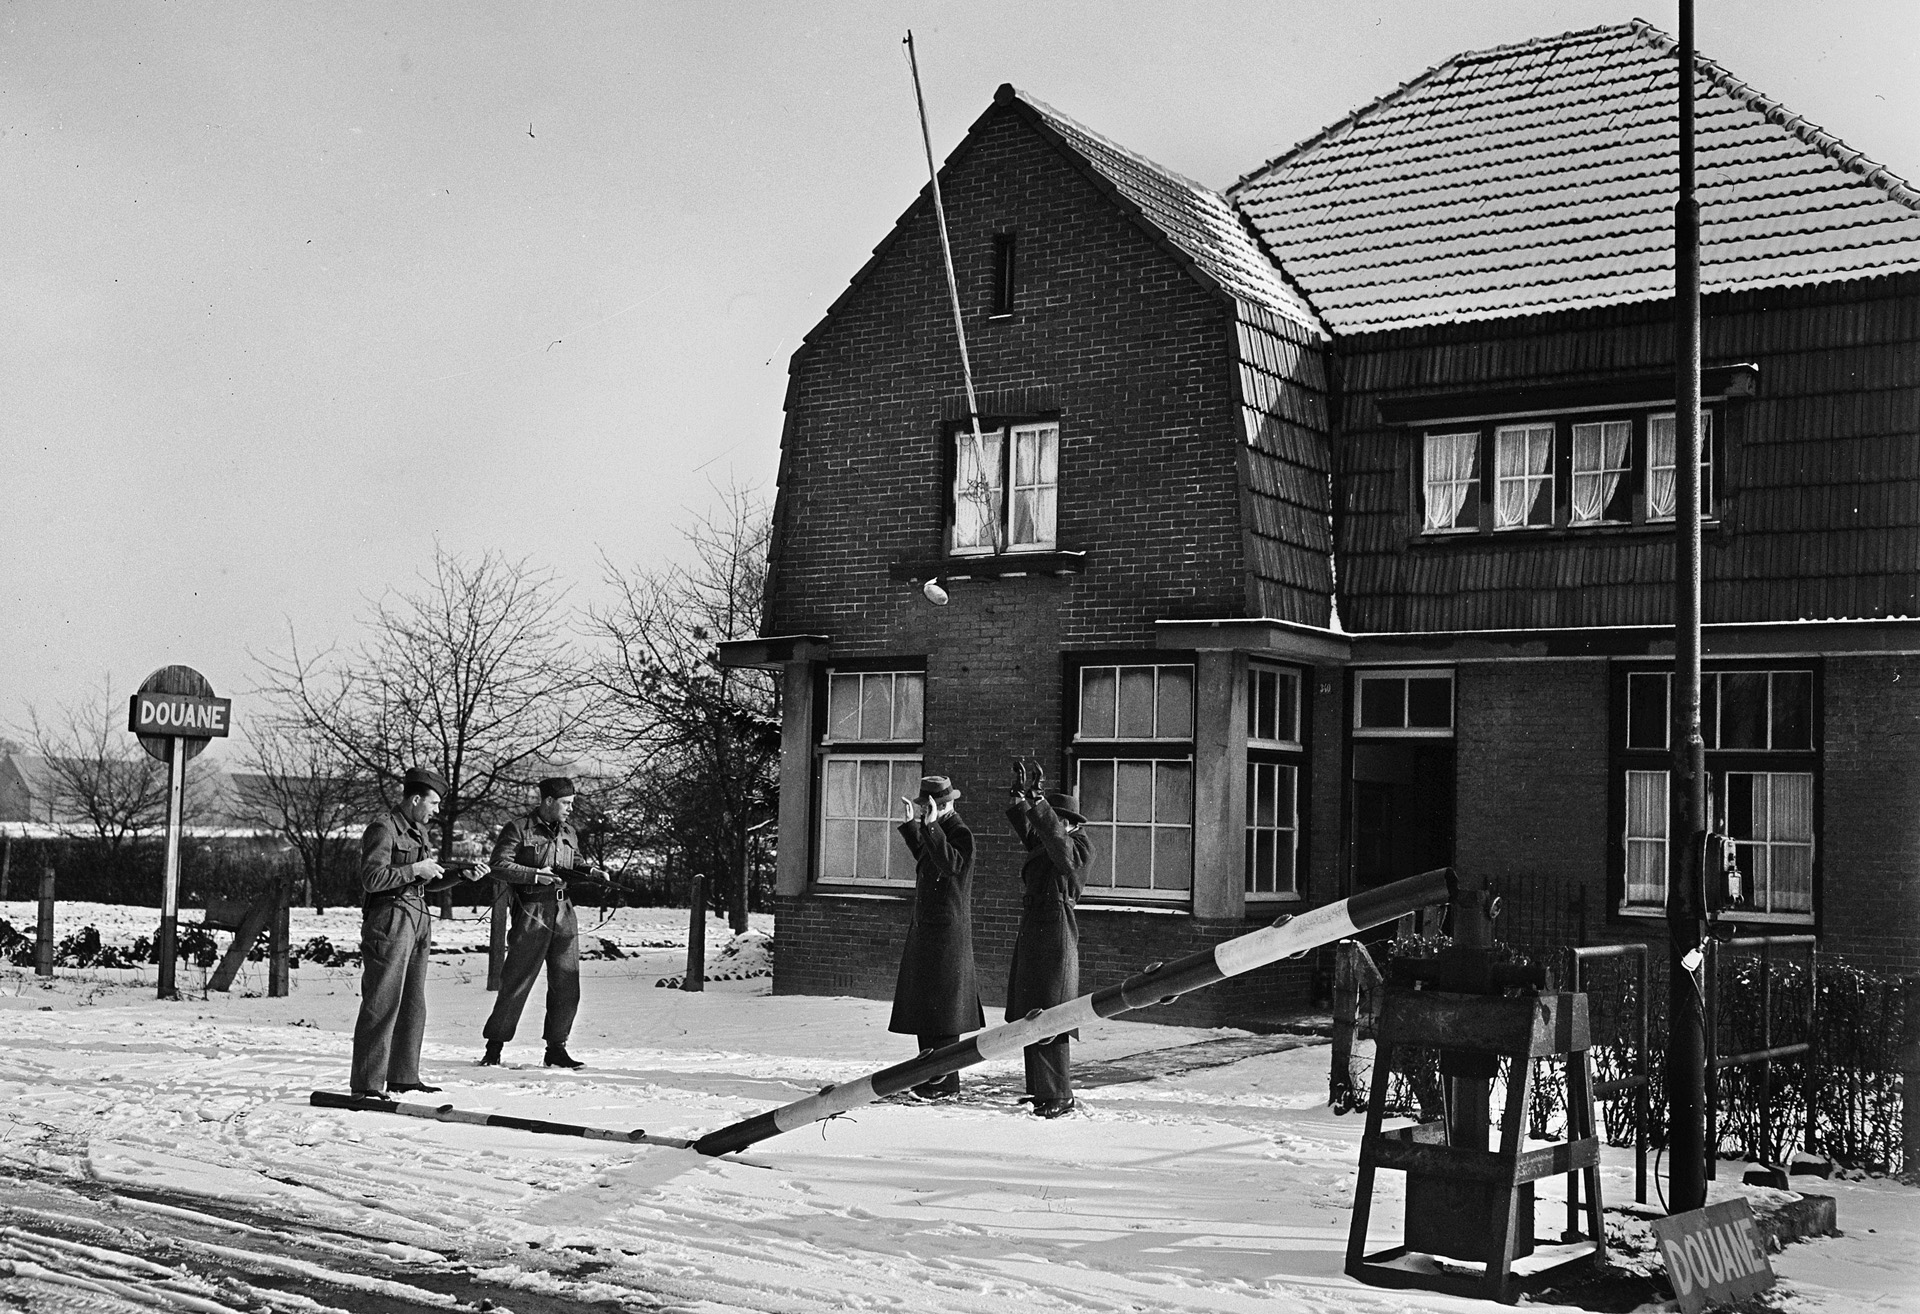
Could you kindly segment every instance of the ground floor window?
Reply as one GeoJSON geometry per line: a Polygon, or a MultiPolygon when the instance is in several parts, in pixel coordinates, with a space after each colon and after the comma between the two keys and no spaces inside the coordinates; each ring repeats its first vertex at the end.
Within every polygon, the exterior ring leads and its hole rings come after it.
{"type": "Polygon", "coordinates": [[[923,761],[919,755],[828,755],[822,763],[821,843],[817,876],[823,881],[899,882],[910,886],[914,880],[914,862],[897,830],[902,811],[899,798],[917,794],[923,761]]]}
{"type": "Polygon", "coordinates": [[[1250,760],[1247,767],[1247,809],[1245,869],[1245,892],[1249,899],[1297,896],[1298,816],[1298,766],[1282,761],[1250,760]]]}
{"type": "Polygon", "coordinates": [[[1078,791],[1095,857],[1085,885],[1089,895],[1105,893],[1143,899],[1185,899],[1191,892],[1193,864],[1193,765],[1191,759],[1082,758],[1078,764],[1078,791]]]}

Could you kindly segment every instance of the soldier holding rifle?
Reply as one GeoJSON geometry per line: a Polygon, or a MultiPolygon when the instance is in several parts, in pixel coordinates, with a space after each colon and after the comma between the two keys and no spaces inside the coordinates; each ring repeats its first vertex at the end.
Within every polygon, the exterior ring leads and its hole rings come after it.
{"type": "Polygon", "coordinates": [[[581,853],[579,839],[570,819],[577,791],[571,778],[556,776],[540,781],[538,808],[503,825],[496,841],[490,865],[493,877],[507,886],[511,901],[507,955],[496,1003],[482,1031],[487,1043],[481,1065],[499,1065],[504,1044],[513,1037],[529,993],[544,963],[547,973],[544,1037],[546,1066],[576,1069],[585,1066],[566,1051],[580,999],[577,913],[567,890],[567,880],[601,879],[581,853]]]}
{"type": "Polygon", "coordinates": [[[438,863],[428,828],[448,787],[443,777],[416,766],[404,772],[401,804],[369,825],[362,839],[361,881],[364,899],[362,942],[363,969],[362,998],[354,1035],[351,1088],[356,1097],[389,1101],[392,1092],[434,1092],[440,1089],[420,1081],[419,1061],[426,1017],[425,988],[432,929],[425,895],[450,887],[459,879],[438,863]]]}
{"type": "MultiPolygon", "coordinates": [[[[922,1053],[954,1043],[960,1034],[984,1027],[972,948],[970,896],[974,846],[972,833],[953,807],[962,794],[945,776],[923,776],[917,798],[901,797],[907,814],[899,830],[917,865],[914,909],[899,970],[889,1031],[916,1036],[922,1053]]],[[[955,1071],[912,1088],[921,1099],[947,1099],[959,1094],[960,1077],[955,1071]]]]}
{"type": "MultiPolygon", "coordinates": [[[[1027,854],[1022,870],[1023,908],[1008,980],[1005,1020],[1012,1022],[1028,1014],[1075,998],[1078,993],[1078,937],[1075,910],[1093,854],[1091,842],[1083,832],[1085,821],[1074,794],[1046,791],[1041,767],[1036,759],[1030,776],[1025,760],[1015,759],[1008,819],[1027,854]]],[[[1036,1115],[1051,1119],[1072,1111],[1076,1103],[1068,1076],[1071,1032],[1025,1047],[1026,1088],[1036,1115]]]]}

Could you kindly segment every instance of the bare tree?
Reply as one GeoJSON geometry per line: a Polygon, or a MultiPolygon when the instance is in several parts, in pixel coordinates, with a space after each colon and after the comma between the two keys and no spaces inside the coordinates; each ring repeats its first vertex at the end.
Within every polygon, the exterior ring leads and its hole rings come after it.
{"type": "Polygon", "coordinates": [[[615,601],[590,613],[590,625],[604,653],[592,668],[594,745],[602,760],[624,764],[628,772],[608,811],[636,847],[677,854],[718,881],[734,930],[744,932],[751,899],[750,842],[777,813],[779,735],[778,688],[769,672],[720,666],[715,644],[757,635],[762,612],[771,524],[767,508],[750,490],[727,489],[719,512],[699,519],[686,534],[693,555],[689,563],[623,572],[608,563],[606,576],[615,601]]]}
{"type": "Polygon", "coordinates": [[[338,870],[357,849],[357,823],[378,791],[327,741],[295,720],[268,718],[255,724],[249,731],[250,749],[243,763],[245,775],[233,774],[232,814],[236,823],[274,834],[286,842],[299,859],[316,912],[324,911],[328,874],[338,870]]]}
{"type": "Polygon", "coordinates": [[[565,638],[564,593],[550,573],[490,551],[471,559],[436,549],[432,566],[412,592],[388,591],[365,618],[366,638],[354,649],[304,656],[290,628],[287,652],[258,658],[266,674],[262,691],[288,709],[292,720],[355,773],[384,787],[396,787],[407,767],[418,764],[437,770],[450,786],[442,803],[441,860],[452,857],[456,823],[464,815],[488,817],[562,751],[576,730],[583,692],[582,664],[565,638]]]}
{"type": "MultiPolygon", "coordinates": [[[[45,800],[51,822],[70,834],[86,835],[112,851],[166,825],[169,788],[168,766],[147,754],[125,726],[125,699],[116,693],[111,675],[106,675],[99,695],[77,705],[64,705],[47,717],[30,705],[24,733],[33,753],[41,759],[50,796],[45,800]]],[[[208,806],[210,794],[190,762],[182,818],[188,820],[208,806]]]]}

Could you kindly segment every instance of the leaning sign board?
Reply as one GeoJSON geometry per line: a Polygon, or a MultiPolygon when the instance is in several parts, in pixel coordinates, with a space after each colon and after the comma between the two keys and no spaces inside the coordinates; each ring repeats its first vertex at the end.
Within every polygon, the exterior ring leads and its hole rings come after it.
{"type": "Polygon", "coordinates": [[[1737,1301],[1770,1288],[1776,1282],[1748,1201],[1737,1199],[1653,1221],[1652,1227],[1662,1253],[1674,1291],[1685,1314],[1698,1314],[1707,1308],[1737,1301]]]}

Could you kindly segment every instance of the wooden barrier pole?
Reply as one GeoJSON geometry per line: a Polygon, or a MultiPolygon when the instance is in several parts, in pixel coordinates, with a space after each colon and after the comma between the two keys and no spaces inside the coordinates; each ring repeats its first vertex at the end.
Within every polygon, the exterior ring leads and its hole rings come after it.
{"type": "Polygon", "coordinates": [[[35,955],[35,975],[43,977],[54,976],[54,947],[55,869],[48,867],[43,869],[40,883],[35,955]]]}

